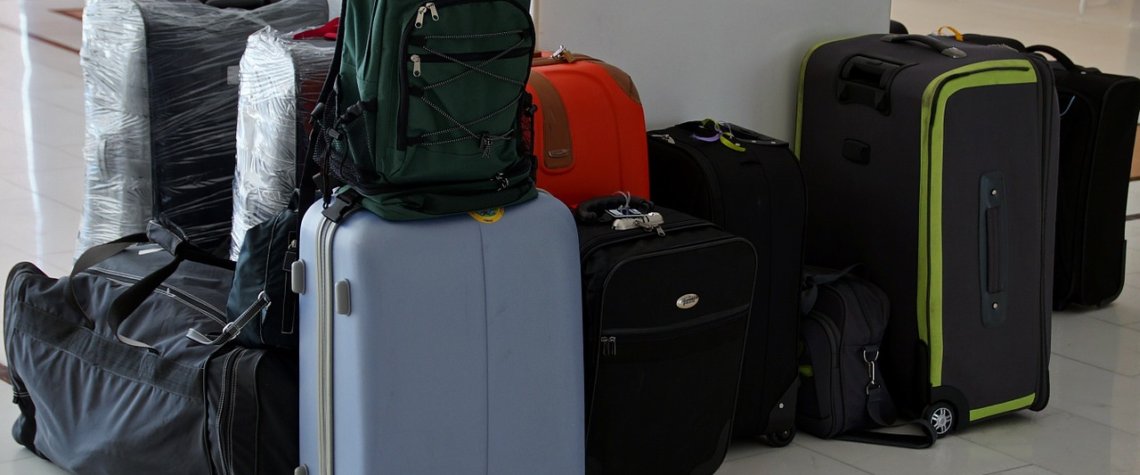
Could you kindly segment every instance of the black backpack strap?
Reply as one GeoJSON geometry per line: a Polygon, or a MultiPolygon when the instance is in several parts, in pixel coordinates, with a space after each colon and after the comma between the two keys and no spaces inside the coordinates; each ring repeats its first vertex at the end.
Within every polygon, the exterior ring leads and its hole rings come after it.
{"type": "MultiPolygon", "coordinates": [[[[343,20],[338,27],[334,53],[317,101],[310,115],[309,121],[311,128],[304,156],[298,165],[295,184],[299,195],[296,210],[303,212],[312,202],[318,187],[309,174],[310,161],[315,161],[319,152],[325,156],[318,162],[323,165],[321,172],[321,190],[326,204],[331,197],[331,189],[329,173],[327,166],[332,150],[331,138],[323,151],[318,152],[317,146],[321,137],[331,131],[333,124],[321,122],[329,114],[327,110],[334,95],[339,76],[339,72],[342,61],[345,31],[343,20]]],[[[342,21],[348,1],[342,0],[340,13],[342,21]]]]}

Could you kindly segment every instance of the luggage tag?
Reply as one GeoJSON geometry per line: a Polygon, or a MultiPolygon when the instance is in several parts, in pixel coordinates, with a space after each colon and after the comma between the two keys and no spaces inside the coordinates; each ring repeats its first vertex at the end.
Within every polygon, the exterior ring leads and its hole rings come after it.
{"type": "Polygon", "coordinates": [[[630,208],[630,202],[631,196],[627,193],[622,193],[626,198],[626,204],[618,208],[614,209],[606,210],[607,214],[614,218],[612,229],[619,231],[630,230],[640,228],[649,231],[654,231],[660,236],[665,237],[665,232],[662,227],[664,223],[663,217],[660,213],[654,212],[645,213],[635,208],[630,208]]]}

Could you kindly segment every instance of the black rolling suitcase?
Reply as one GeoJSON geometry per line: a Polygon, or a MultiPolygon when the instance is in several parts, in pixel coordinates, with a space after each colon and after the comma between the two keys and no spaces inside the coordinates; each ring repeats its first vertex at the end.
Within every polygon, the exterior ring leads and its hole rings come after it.
{"type": "Polygon", "coordinates": [[[578,210],[583,279],[586,370],[587,474],[713,474],[721,464],[729,446],[756,268],[756,256],[748,240],[728,234],[706,221],[661,208],[651,211],[652,205],[636,197],[631,208],[623,197],[590,200],[581,204],[578,210]]]}
{"type": "Polygon", "coordinates": [[[1058,311],[1070,305],[1103,306],[1115,300],[1123,290],[1127,244],[1124,235],[1128,190],[1140,104],[1140,78],[1103,73],[1097,69],[1078,65],[1056,48],[1044,45],[1026,46],[1016,39],[978,34],[964,34],[963,41],[980,44],[998,44],[1029,53],[1040,53],[1051,57],[1061,113],[1057,218],[1053,305],[1058,311]]]}
{"type": "Polygon", "coordinates": [[[1102,306],[1114,301],[1123,290],[1127,247],[1124,236],[1129,180],[1140,107],[1140,79],[1104,73],[1075,64],[1061,52],[1050,46],[1028,46],[1027,51],[1048,54],[1056,60],[1051,62],[1055,76],[1061,114],[1060,129],[1060,170],[1058,188],[1057,233],[1054,284],[1054,309],[1062,309],[1071,304],[1102,306]]]}
{"type": "Polygon", "coordinates": [[[882,351],[893,356],[882,364],[894,399],[905,414],[940,418],[941,433],[979,420],[1025,408],[1040,410],[1047,404],[1054,226],[1056,202],[1058,109],[1052,73],[1045,61],[1002,47],[975,45],[918,35],[872,35],[820,45],[808,53],[803,70],[797,148],[809,193],[806,262],[834,267],[857,261],[865,265],[866,277],[882,286],[893,305],[882,351]]]}
{"type": "Polygon", "coordinates": [[[707,121],[690,122],[649,133],[650,171],[653,201],[657,204],[708,220],[730,232],[748,239],[757,251],[757,277],[753,297],[752,314],[734,426],[734,434],[747,436],[764,435],[769,445],[784,446],[794,438],[797,391],[796,346],[802,260],[802,246],[805,206],[803,181],[797,160],[786,143],[731,124],[707,121]]]}

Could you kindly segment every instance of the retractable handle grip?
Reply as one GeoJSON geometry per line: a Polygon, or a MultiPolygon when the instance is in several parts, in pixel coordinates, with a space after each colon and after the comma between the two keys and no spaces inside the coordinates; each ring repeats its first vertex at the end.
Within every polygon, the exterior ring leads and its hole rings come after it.
{"type": "Polygon", "coordinates": [[[952,59],[959,59],[967,56],[966,52],[950,43],[934,36],[910,34],[890,34],[882,37],[881,40],[885,42],[893,43],[910,42],[923,44],[952,59]]]}

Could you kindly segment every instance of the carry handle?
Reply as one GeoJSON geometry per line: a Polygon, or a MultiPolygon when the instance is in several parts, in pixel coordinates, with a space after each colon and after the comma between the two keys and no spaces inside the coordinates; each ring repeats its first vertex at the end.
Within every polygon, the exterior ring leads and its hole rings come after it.
{"type": "Polygon", "coordinates": [[[1053,47],[1046,45],[1032,45],[1027,47],[1026,46],[1026,51],[1034,53],[1043,53],[1053,58],[1067,70],[1074,72],[1081,72],[1086,69],[1075,64],[1069,57],[1059,50],[1053,47]]]}
{"type": "Polygon", "coordinates": [[[161,226],[152,222],[148,227],[148,232],[130,235],[108,243],[90,248],[77,259],[68,277],[67,294],[72,304],[86,316],[90,324],[89,328],[93,328],[96,320],[80,303],[72,283],[77,275],[136,244],[154,242],[173,255],[172,259],[162,266],[142,278],[113,300],[104,319],[112,334],[122,342],[132,346],[153,349],[150,345],[119,335],[119,327],[160,285],[174,273],[182,262],[188,260],[233,270],[234,266],[233,262],[215,256],[180,239],[161,226]]]}
{"type": "Polygon", "coordinates": [[[836,93],[840,103],[848,104],[852,103],[865,105],[873,108],[884,114],[890,114],[890,96],[891,84],[903,65],[861,55],[850,57],[840,70],[839,86],[836,93]]]}
{"type": "Polygon", "coordinates": [[[953,59],[961,59],[967,56],[966,52],[950,43],[936,37],[927,35],[905,34],[888,34],[881,38],[882,41],[892,43],[910,42],[922,44],[931,48],[943,55],[953,59]]]}
{"type": "Polygon", "coordinates": [[[575,214],[577,221],[584,224],[593,223],[605,223],[613,221],[613,217],[605,211],[612,209],[616,209],[624,207],[638,210],[644,214],[651,212],[654,207],[653,202],[624,192],[619,194],[594,198],[580,203],[575,214]]]}
{"type": "Polygon", "coordinates": [[[1007,294],[1005,290],[1007,282],[1008,256],[1008,219],[1005,210],[1007,190],[1003,174],[996,172],[992,172],[982,176],[980,181],[978,218],[979,234],[979,269],[982,284],[980,291],[981,312],[983,327],[990,328],[1000,326],[1006,321],[1007,294]]]}

